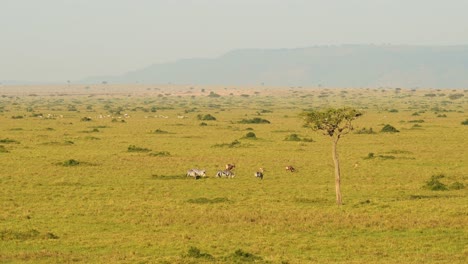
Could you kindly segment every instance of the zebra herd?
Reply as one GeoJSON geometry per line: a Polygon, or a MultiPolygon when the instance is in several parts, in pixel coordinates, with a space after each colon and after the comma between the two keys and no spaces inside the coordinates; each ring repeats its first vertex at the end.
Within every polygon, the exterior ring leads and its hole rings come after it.
{"type": "MultiPolygon", "coordinates": [[[[224,170],[220,170],[216,173],[215,177],[220,178],[224,177],[229,178],[234,178],[235,176],[234,172],[232,171],[235,167],[235,165],[233,164],[226,164],[224,170]]],[[[194,169],[189,169],[186,176],[189,177],[193,177],[196,179],[198,179],[202,177],[207,177],[206,174],[206,170],[194,169]]],[[[264,169],[260,167],[259,171],[255,172],[254,175],[256,178],[263,179],[264,175],[264,169]]],[[[292,166],[287,166],[285,167],[286,171],[295,172],[295,168],[292,166]]]]}

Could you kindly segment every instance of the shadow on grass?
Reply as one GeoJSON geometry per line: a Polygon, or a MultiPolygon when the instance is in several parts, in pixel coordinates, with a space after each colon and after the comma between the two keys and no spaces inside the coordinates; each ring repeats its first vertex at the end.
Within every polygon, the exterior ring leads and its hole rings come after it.
{"type": "Polygon", "coordinates": [[[202,197],[200,198],[191,199],[187,200],[188,203],[201,204],[211,204],[220,203],[229,202],[231,201],[227,198],[223,197],[219,197],[211,199],[202,197]]]}

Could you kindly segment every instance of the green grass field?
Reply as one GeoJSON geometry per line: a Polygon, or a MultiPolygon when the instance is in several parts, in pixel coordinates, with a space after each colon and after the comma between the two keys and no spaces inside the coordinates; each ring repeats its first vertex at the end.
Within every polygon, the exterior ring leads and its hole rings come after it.
{"type": "Polygon", "coordinates": [[[7,263],[382,263],[466,263],[468,256],[468,153],[468,127],[467,90],[393,89],[388,88],[364,89],[250,88],[145,86],[123,87],[103,85],[95,87],[0,88],[0,263],[7,263]],[[354,122],[355,132],[344,136],[338,144],[342,173],[343,206],[335,205],[334,178],[330,139],[305,127],[299,115],[303,110],[330,107],[352,106],[365,113],[354,122]],[[229,163],[236,164],[234,179],[215,178],[215,173],[229,163]],[[190,168],[206,169],[208,177],[197,180],[184,176],[190,168]],[[400,131],[392,133],[379,132],[388,123],[400,131]],[[261,167],[265,169],[264,180],[256,179],[253,174],[261,167]],[[247,123],[258,118],[269,120],[269,124],[247,123]],[[298,169],[293,174],[284,170],[288,164],[298,169]],[[208,114],[217,120],[203,120],[208,114]],[[245,137],[251,131],[256,137],[245,137]]]}

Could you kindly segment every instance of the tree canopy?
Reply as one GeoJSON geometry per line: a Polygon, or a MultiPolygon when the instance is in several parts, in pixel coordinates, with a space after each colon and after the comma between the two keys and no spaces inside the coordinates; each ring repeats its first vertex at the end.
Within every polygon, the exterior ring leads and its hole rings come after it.
{"type": "Polygon", "coordinates": [[[305,126],[310,128],[314,130],[320,130],[324,132],[324,134],[330,136],[330,137],[337,136],[348,133],[353,129],[352,125],[352,121],[362,115],[362,112],[352,108],[345,107],[343,108],[330,108],[323,110],[319,110],[305,111],[302,115],[305,122],[305,126]]]}

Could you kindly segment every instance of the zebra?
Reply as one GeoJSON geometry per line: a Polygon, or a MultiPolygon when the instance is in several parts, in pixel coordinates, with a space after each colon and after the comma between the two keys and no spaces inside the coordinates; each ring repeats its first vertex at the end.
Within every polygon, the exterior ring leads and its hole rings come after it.
{"type": "Polygon", "coordinates": [[[201,177],[206,177],[206,171],[204,170],[195,169],[191,169],[187,171],[187,177],[195,177],[193,178],[197,179],[201,177]]]}
{"type": "Polygon", "coordinates": [[[235,175],[232,171],[228,170],[221,170],[216,173],[216,177],[221,178],[221,177],[226,176],[228,178],[233,178],[235,175]]]}
{"type": "Polygon", "coordinates": [[[264,172],[263,168],[260,168],[259,171],[255,172],[254,175],[254,176],[258,178],[263,179],[264,174],[262,173],[264,172]]]}
{"type": "Polygon", "coordinates": [[[296,169],[292,166],[290,165],[285,167],[286,171],[294,172],[295,170],[296,169]]]}

